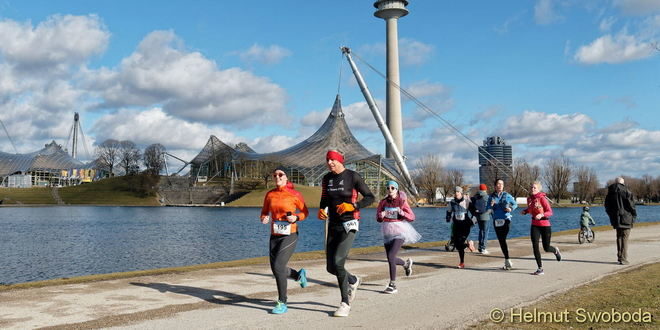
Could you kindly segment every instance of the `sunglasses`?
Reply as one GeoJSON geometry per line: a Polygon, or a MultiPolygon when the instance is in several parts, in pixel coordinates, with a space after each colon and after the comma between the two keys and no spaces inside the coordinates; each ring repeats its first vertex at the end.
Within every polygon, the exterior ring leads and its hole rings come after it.
{"type": "Polygon", "coordinates": [[[274,174],[273,175],[274,178],[281,177],[279,178],[284,177],[287,175],[283,173],[276,173],[274,174]]]}
{"type": "Polygon", "coordinates": [[[390,190],[397,190],[397,188],[392,186],[391,186],[386,189],[390,190]]]}

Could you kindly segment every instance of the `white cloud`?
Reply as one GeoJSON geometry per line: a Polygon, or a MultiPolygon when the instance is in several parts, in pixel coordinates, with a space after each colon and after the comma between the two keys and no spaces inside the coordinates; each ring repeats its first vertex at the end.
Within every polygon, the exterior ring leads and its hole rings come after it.
{"type": "Polygon", "coordinates": [[[620,8],[624,14],[631,15],[648,15],[653,13],[660,12],[660,1],[654,0],[614,0],[614,6],[620,8]]]}
{"type": "Polygon", "coordinates": [[[399,42],[399,53],[402,65],[406,65],[417,66],[424,64],[430,59],[434,52],[434,48],[432,45],[423,43],[409,38],[402,38],[399,42]]]}
{"type": "Polygon", "coordinates": [[[20,70],[29,71],[43,75],[50,72],[55,73],[61,73],[67,70],[70,65],[77,65],[85,63],[89,57],[103,52],[107,46],[110,35],[100,20],[96,15],[81,16],[65,15],[55,15],[49,17],[43,22],[34,27],[29,22],[21,23],[11,20],[0,21],[0,53],[6,61],[20,70]]]}
{"type": "Polygon", "coordinates": [[[536,23],[542,25],[546,25],[557,22],[563,20],[563,17],[557,13],[554,7],[555,4],[553,0],[538,0],[534,8],[534,17],[536,23]]]}
{"type": "Polygon", "coordinates": [[[98,91],[105,100],[98,107],[107,108],[162,105],[164,111],[172,115],[188,120],[215,123],[232,123],[240,125],[250,125],[266,122],[280,122],[286,119],[284,108],[286,97],[284,89],[266,79],[237,68],[219,70],[216,63],[206,58],[200,52],[188,52],[182,48],[182,42],[170,31],[157,31],[149,34],[140,44],[135,52],[123,60],[117,71],[102,69],[88,73],[89,88],[98,91]]]}
{"type": "Polygon", "coordinates": [[[267,47],[263,47],[257,44],[254,44],[247,50],[239,53],[239,57],[246,62],[257,62],[267,64],[275,64],[279,62],[286,57],[290,56],[292,54],[290,50],[277,45],[271,45],[267,47]]]}
{"type": "Polygon", "coordinates": [[[601,32],[605,32],[609,31],[616,22],[617,20],[617,18],[613,16],[612,16],[602,19],[599,25],[599,29],[601,32]]]}
{"type": "Polygon", "coordinates": [[[588,131],[588,129],[596,123],[586,115],[578,113],[563,115],[555,113],[548,113],[532,111],[524,111],[522,115],[514,116],[509,118],[497,127],[501,127],[501,132],[506,132],[504,137],[512,143],[522,143],[532,145],[538,145],[542,146],[550,144],[561,144],[569,142],[588,131]]]}
{"type": "Polygon", "coordinates": [[[198,151],[202,149],[210,136],[214,135],[224,142],[230,144],[240,142],[240,138],[236,137],[233,133],[217,127],[210,127],[204,124],[185,121],[169,115],[159,108],[154,108],[147,110],[136,110],[122,109],[114,113],[105,115],[96,121],[92,129],[99,143],[109,138],[120,140],[130,140],[144,146],[155,143],[160,143],[168,149],[189,149],[198,151]]]}
{"type": "MultiPolygon", "coordinates": [[[[399,54],[400,64],[404,66],[419,66],[424,64],[429,61],[434,52],[434,46],[409,38],[401,38],[399,41],[399,54]]],[[[375,43],[360,46],[358,49],[358,54],[373,55],[381,57],[384,59],[386,55],[386,43],[375,43]]]]}
{"type": "Polygon", "coordinates": [[[294,145],[303,140],[299,137],[295,137],[283,136],[278,135],[274,136],[259,137],[253,140],[248,145],[256,151],[262,153],[268,153],[278,151],[285,149],[294,145]]]}
{"type": "Polygon", "coordinates": [[[584,64],[591,64],[608,63],[613,64],[637,60],[649,57],[654,55],[654,50],[651,44],[638,39],[637,36],[620,33],[614,36],[608,34],[597,39],[588,45],[580,47],[573,58],[578,62],[584,64]]]}
{"type": "Polygon", "coordinates": [[[492,106],[480,112],[475,113],[475,114],[471,120],[470,119],[469,125],[475,125],[482,122],[486,122],[490,121],[490,119],[494,118],[500,112],[501,108],[497,106],[492,106]]]}

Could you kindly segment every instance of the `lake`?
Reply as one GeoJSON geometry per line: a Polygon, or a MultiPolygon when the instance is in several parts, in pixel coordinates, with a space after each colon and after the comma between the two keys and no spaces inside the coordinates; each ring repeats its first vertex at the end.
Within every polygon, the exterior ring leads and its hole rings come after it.
{"type": "MultiPolygon", "coordinates": [[[[7,284],[86,275],[201,264],[263,256],[268,256],[269,226],[259,223],[260,208],[130,207],[56,206],[52,207],[0,207],[0,283],[7,284]]],[[[422,242],[448,240],[449,226],[444,220],[445,208],[414,208],[417,218],[413,225],[422,235],[422,242]]],[[[297,252],[323,250],[324,222],[316,219],[317,209],[310,209],[310,218],[300,223],[300,237],[297,252]]],[[[360,232],[353,247],[381,245],[380,225],[375,221],[375,209],[363,209],[360,232]]],[[[553,231],[579,228],[580,208],[557,208],[552,219],[553,231]]],[[[509,237],[529,236],[529,217],[515,213],[509,237]]],[[[638,206],[638,222],[658,221],[659,206],[638,206]]],[[[593,207],[591,213],[599,225],[608,225],[609,221],[602,207],[593,207]]],[[[497,239],[491,226],[489,240],[497,239]]],[[[491,250],[499,249],[497,242],[490,245],[491,250]]],[[[474,227],[471,236],[475,239],[477,231],[474,227]]]]}

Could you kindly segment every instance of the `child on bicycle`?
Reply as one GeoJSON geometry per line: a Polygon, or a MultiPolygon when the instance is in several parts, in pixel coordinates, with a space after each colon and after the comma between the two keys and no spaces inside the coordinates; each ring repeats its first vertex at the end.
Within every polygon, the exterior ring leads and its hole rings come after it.
{"type": "Polygon", "coordinates": [[[581,230],[590,230],[590,225],[595,225],[596,223],[595,221],[591,216],[589,212],[589,207],[585,206],[582,211],[580,223],[581,230]]]}

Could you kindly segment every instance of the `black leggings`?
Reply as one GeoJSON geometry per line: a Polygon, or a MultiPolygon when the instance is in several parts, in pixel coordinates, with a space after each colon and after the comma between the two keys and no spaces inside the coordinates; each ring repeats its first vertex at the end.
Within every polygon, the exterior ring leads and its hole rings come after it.
{"type": "Polygon", "coordinates": [[[355,238],[356,232],[352,231],[347,234],[342,226],[334,226],[331,224],[328,229],[328,234],[326,248],[326,253],[327,271],[337,277],[338,285],[340,289],[342,302],[349,304],[349,300],[348,287],[349,283],[353,284],[357,281],[356,277],[348,272],[345,268],[345,263],[351,247],[355,238]]]}
{"type": "Polygon", "coordinates": [[[400,249],[404,242],[404,239],[394,239],[384,244],[385,249],[389,265],[389,269],[390,279],[393,283],[396,279],[397,272],[396,267],[398,265],[403,265],[406,263],[402,259],[398,258],[397,255],[400,249]]]}
{"type": "Polygon", "coordinates": [[[547,252],[556,253],[556,249],[550,245],[551,239],[551,226],[538,226],[532,225],[531,228],[530,233],[534,254],[538,268],[542,268],[542,263],[540,250],[538,245],[539,241],[539,237],[541,239],[544,251],[547,252]]]}
{"type": "Polygon", "coordinates": [[[287,277],[296,280],[300,277],[298,271],[292,269],[287,266],[289,260],[295,250],[298,239],[298,234],[297,232],[290,235],[282,236],[271,235],[270,240],[270,263],[271,269],[275,277],[278,291],[278,300],[284,303],[287,303],[287,277]]]}
{"type": "Polygon", "coordinates": [[[510,220],[506,220],[504,225],[500,227],[494,227],[502,252],[505,258],[505,259],[509,259],[509,254],[508,247],[506,239],[509,232],[510,226],[510,220]]]}
{"type": "Polygon", "coordinates": [[[454,245],[458,251],[459,255],[460,263],[464,263],[465,249],[467,247],[466,242],[469,235],[472,223],[471,220],[466,219],[462,221],[454,221],[453,232],[454,230],[453,237],[454,241],[454,245]]]}

